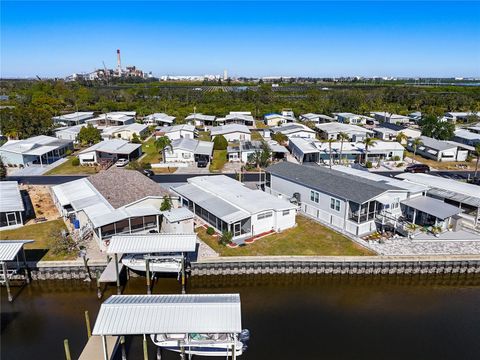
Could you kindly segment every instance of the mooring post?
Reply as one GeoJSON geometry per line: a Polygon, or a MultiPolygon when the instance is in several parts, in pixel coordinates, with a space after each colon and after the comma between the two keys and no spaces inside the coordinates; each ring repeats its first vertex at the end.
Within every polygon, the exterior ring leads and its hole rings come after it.
{"type": "Polygon", "coordinates": [[[236,340],[234,335],[234,342],[232,348],[232,360],[236,360],[236,340]]]}
{"type": "Polygon", "coordinates": [[[158,346],[157,347],[156,356],[156,360],[161,360],[162,356],[162,348],[158,346]]]}
{"type": "Polygon", "coordinates": [[[90,322],[89,313],[87,309],[85,312],[85,321],[86,323],[87,335],[88,338],[89,340],[92,335],[91,326],[90,322]]]}
{"type": "Polygon", "coordinates": [[[182,294],[184,294],[186,293],[185,284],[185,256],[183,252],[182,254],[181,271],[181,280],[182,294]]]}
{"type": "Polygon", "coordinates": [[[81,250],[80,253],[83,260],[84,266],[86,270],[89,281],[90,280],[92,279],[91,276],[90,270],[88,264],[88,259],[86,257],[86,250],[81,250]]]}
{"type": "Polygon", "coordinates": [[[104,360],[109,360],[108,350],[107,345],[106,336],[104,335],[102,335],[102,340],[103,350],[104,360]]]}
{"type": "Polygon", "coordinates": [[[180,358],[181,360],[185,360],[185,349],[184,344],[182,341],[180,344],[180,358]]]}
{"type": "Polygon", "coordinates": [[[99,300],[102,296],[102,293],[101,288],[100,281],[99,277],[100,279],[99,271],[96,271],[96,279],[97,293],[97,297],[99,300]]]}
{"type": "Polygon", "coordinates": [[[24,264],[25,278],[28,285],[30,282],[30,275],[27,261],[26,260],[26,256],[24,247],[22,247],[23,262],[24,264]]]}
{"type": "Polygon", "coordinates": [[[66,360],[71,360],[71,355],[69,345],[68,339],[65,339],[64,342],[64,347],[66,360]]]}
{"type": "Polygon", "coordinates": [[[116,253],[114,254],[115,268],[116,274],[116,278],[117,294],[119,295],[121,294],[120,283],[119,271],[118,262],[118,254],[116,253]]]}
{"type": "Polygon", "coordinates": [[[143,348],[144,360],[148,360],[148,344],[146,339],[146,335],[144,333],[143,338],[143,348]]]}
{"type": "Polygon", "coordinates": [[[121,336],[120,339],[121,348],[121,352],[122,360],[127,360],[126,350],[125,341],[125,336],[121,336]]]}
{"type": "Polygon", "coordinates": [[[7,268],[6,262],[2,262],[2,266],[4,277],[6,289],[7,289],[8,301],[11,302],[13,301],[13,296],[12,298],[10,287],[7,268]]]}
{"type": "Polygon", "coordinates": [[[150,261],[147,257],[145,260],[146,268],[146,276],[147,290],[147,294],[150,295],[151,295],[150,277],[150,261]]]}

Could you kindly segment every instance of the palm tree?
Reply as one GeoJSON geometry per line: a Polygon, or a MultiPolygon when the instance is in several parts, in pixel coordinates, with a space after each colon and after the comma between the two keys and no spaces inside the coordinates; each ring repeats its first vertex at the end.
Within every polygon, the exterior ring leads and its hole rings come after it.
{"type": "Polygon", "coordinates": [[[339,139],[341,144],[340,153],[340,162],[342,162],[343,149],[343,145],[344,141],[349,140],[349,136],[348,134],[344,132],[340,132],[338,135],[338,139],[339,139]]]}
{"type": "Polygon", "coordinates": [[[480,143],[477,143],[475,146],[475,154],[477,158],[476,163],[474,175],[474,179],[476,179],[478,171],[478,169],[480,161],[480,143]]]}
{"type": "Polygon", "coordinates": [[[400,144],[408,139],[408,136],[402,132],[399,132],[396,137],[396,141],[400,143],[400,144]]]}
{"type": "Polygon", "coordinates": [[[416,138],[414,139],[413,140],[411,146],[413,147],[414,151],[414,156],[416,156],[416,152],[418,147],[422,145],[423,143],[421,139],[422,138],[416,138]]]}
{"type": "Polygon", "coordinates": [[[162,152],[162,156],[164,164],[166,161],[166,149],[168,148],[172,149],[171,139],[166,136],[162,136],[162,137],[157,138],[154,143],[157,150],[162,152]]]}
{"type": "Polygon", "coordinates": [[[336,141],[336,140],[331,138],[327,140],[327,141],[329,145],[329,167],[331,170],[332,164],[332,143],[336,141]]]}
{"type": "Polygon", "coordinates": [[[362,142],[365,146],[365,165],[367,164],[368,158],[368,153],[369,147],[373,147],[375,146],[377,142],[375,138],[365,138],[362,142]]]}

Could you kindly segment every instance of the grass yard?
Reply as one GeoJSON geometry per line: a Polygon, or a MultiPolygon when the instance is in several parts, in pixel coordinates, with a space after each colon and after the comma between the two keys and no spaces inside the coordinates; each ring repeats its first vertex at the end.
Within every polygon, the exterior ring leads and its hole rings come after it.
{"type": "Polygon", "coordinates": [[[156,149],[155,144],[155,138],[153,137],[148,140],[142,144],[142,151],[145,155],[143,157],[140,161],[142,162],[151,163],[158,163],[162,162],[162,156],[160,152],[156,149]]]}
{"type": "Polygon", "coordinates": [[[251,140],[258,141],[262,141],[263,139],[262,134],[261,136],[260,132],[256,131],[251,131],[251,140]]]}
{"type": "Polygon", "coordinates": [[[227,161],[227,150],[214,150],[213,157],[210,165],[209,170],[213,172],[218,172],[222,170],[224,166],[227,161]]]}
{"type": "Polygon", "coordinates": [[[198,140],[205,141],[211,141],[210,131],[199,131],[198,134],[198,140]]]}
{"type": "Polygon", "coordinates": [[[231,248],[218,244],[218,238],[208,235],[205,228],[198,228],[198,236],[206,243],[222,256],[246,256],[297,255],[312,256],[316,255],[329,256],[358,256],[375,255],[375,253],[363,248],[344,236],[314,221],[303,216],[297,216],[297,227],[290,229],[278,234],[273,234],[257,240],[252,244],[235,248],[231,248]]]}
{"type": "Polygon", "coordinates": [[[261,129],[268,128],[268,127],[264,122],[260,120],[256,120],[255,122],[256,128],[261,129]]]}
{"type": "Polygon", "coordinates": [[[152,168],[151,170],[156,174],[168,174],[173,173],[179,168],[175,167],[169,167],[165,168],[152,168]]]}
{"type": "Polygon", "coordinates": [[[429,159],[424,158],[418,155],[414,155],[411,152],[405,151],[405,157],[408,157],[414,160],[427,165],[432,168],[440,170],[475,170],[475,163],[476,159],[470,162],[462,161],[464,162],[440,162],[429,159]],[[456,165],[468,166],[466,168],[461,168],[456,165]]]}
{"type": "Polygon", "coordinates": [[[77,258],[77,254],[63,255],[54,255],[48,251],[49,246],[50,234],[54,231],[68,230],[67,229],[62,219],[59,219],[36,224],[26,225],[17,229],[0,231],[0,240],[35,240],[35,242],[25,246],[27,258],[29,260],[69,260],[77,258]]]}
{"type": "Polygon", "coordinates": [[[45,175],[88,175],[97,173],[96,167],[92,166],[72,166],[72,160],[77,156],[67,156],[67,161],[60,165],[48,171],[45,175]]]}

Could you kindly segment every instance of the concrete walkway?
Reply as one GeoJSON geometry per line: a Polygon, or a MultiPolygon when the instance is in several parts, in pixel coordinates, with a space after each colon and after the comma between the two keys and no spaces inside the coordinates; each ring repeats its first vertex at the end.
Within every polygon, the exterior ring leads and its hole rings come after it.
{"type": "Polygon", "coordinates": [[[35,176],[42,175],[54,168],[66,162],[67,160],[66,158],[62,158],[48,165],[43,166],[35,164],[24,167],[12,172],[9,176],[35,176]]]}

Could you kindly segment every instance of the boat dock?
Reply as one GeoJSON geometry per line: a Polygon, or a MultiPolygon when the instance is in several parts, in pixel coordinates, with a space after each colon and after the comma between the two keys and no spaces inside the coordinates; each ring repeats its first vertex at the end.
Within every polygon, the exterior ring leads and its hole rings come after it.
{"type": "MultiPolygon", "coordinates": [[[[99,281],[101,283],[115,283],[117,280],[115,261],[114,259],[111,259],[104,270],[100,276],[99,281]]],[[[120,261],[118,263],[118,272],[120,273],[122,272],[124,268],[124,264],[120,261]]],[[[121,259],[121,255],[119,258],[121,259]]]]}
{"type": "MultiPolygon", "coordinates": [[[[78,360],[97,360],[101,358],[100,354],[104,353],[104,345],[102,341],[102,336],[91,336],[88,341],[81,354],[78,360]]],[[[107,354],[111,355],[107,358],[111,360],[114,356],[119,343],[120,336],[105,336],[106,347],[107,349],[107,354]]]]}

